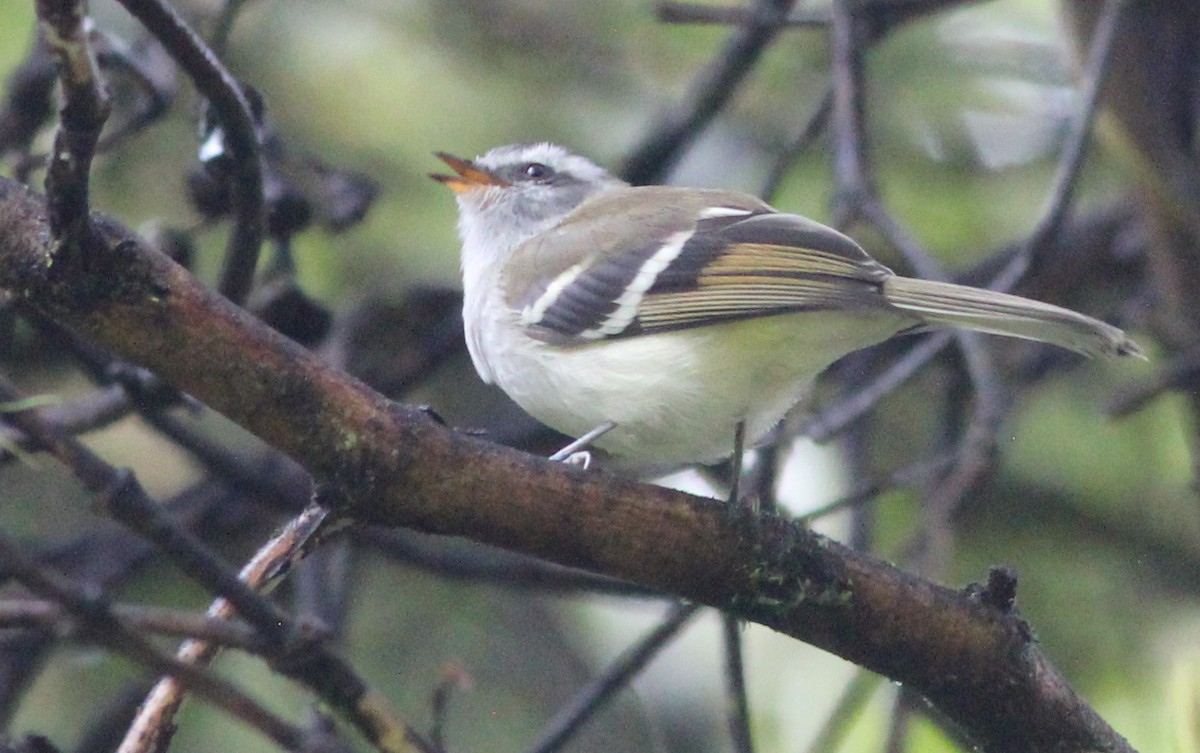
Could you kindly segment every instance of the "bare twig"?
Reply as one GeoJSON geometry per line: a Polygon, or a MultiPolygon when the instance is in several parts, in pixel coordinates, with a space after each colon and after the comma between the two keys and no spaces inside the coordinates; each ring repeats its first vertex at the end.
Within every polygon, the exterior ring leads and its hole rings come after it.
{"type": "Polygon", "coordinates": [[[635,584],[549,563],[534,558],[442,539],[430,540],[414,532],[376,527],[354,527],[349,535],[378,549],[380,553],[401,563],[431,572],[445,578],[463,579],[511,588],[539,590],[555,593],[588,593],[644,599],[663,599],[664,595],[635,584]]]}
{"type": "Polygon", "coordinates": [[[218,287],[225,296],[236,303],[243,304],[251,288],[264,231],[263,179],[257,130],[248,101],[240,85],[199,37],[173,9],[160,0],[120,0],[123,6],[156,37],[214,108],[224,129],[225,141],[232,158],[234,226],[227,245],[218,287]]]}
{"type": "MultiPolygon", "coordinates": [[[[744,26],[754,22],[754,9],[743,6],[719,6],[669,1],[660,3],[655,7],[660,22],[671,24],[714,24],[744,26]]],[[[781,26],[794,27],[820,27],[828,24],[828,13],[805,9],[790,12],[781,22],[781,26]]]]}
{"type": "Polygon", "coordinates": [[[547,725],[536,743],[529,749],[529,753],[554,753],[569,741],[585,722],[592,718],[611,697],[629,683],[687,623],[699,610],[699,606],[687,604],[674,606],[666,618],[655,628],[622,654],[608,669],[594,680],[561,709],[547,725]]]}
{"type": "MultiPolygon", "coordinates": [[[[308,626],[298,625],[289,618],[280,623],[279,629],[289,634],[289,644],[273,656],[273,666],[281,672],[310,686],[328,703],[350,721],[376,749],[389,753],[419,753],[424,748],[417,733],[399,721],[384,697],[365,683],[346,663],[322,646],[324,635],[308,626]]],[[[302,557],[326,522],[328,511],[314,503],[257,552],[238,575],[246,588],[268,590],[302,557]]],[[[184,688],[170,676],[158,683],[144,702],[118,753],[143,753],[154,749],[154,745],[171,726],[183,699],[184,688]]],[[[220,646],[199,640],[188,640],[177,651],[178,662],[191,666],[208,664],[215,656],[220,646]]],[[[235,612],[233,605],[225,599],[218,599],[209,607],[208,614],[213,619],[229,619],[235,612]]]]}
{"type": "Polygon", "coordinates": [[[745,678],[745,671],[741,633],[744,624],[732,615],[722,614],[723,639],[725,650],[725,662],[727,717],[734,753],[753,753],[754,749],[750,724],[750,709],[745,678]]]}
{"type": "Polygon", "coordinates": [[[469,688],[472,684],[471,678],[464,668],[456,663],[452,663],[443,669],[441,678],[435,689],[431,699],[431,707],[432,721],[429,740],[434,751],[446,751],[445,734],[446,720],[450,699],[454,692],[462,689],[469,688]]]}
{"type": "Polygon", "coordinates": [[[121,123],[111,128],[98,144],[98,152],[108,151],[145,129],[167,111],[175,95],[174,67],[162,48],[152,41],[140,46],[129,45],[116,36],[96,30],[92,35],[96,48],[96,55],[102,66],[124,73],[137,87],[142,96],[138,108],[121,123]]]}
{"type": "Polygon", "coordinates": [[[1184,351],[1163,366],[1154,374],[1146,379],[1132,384],[1118,393],[1107,410],[1112,417],[1126,416],[1140,409],[1154,399],[1166,392],[1184,390],[1195,391],[1200,383],[1200,343],[1184,351]]]}
{"type": "MultiPolygon", "coordinates": [[[[835,174],[837,179],[835,214],[842,225],[861,217],[871,223],[898,249],[921,276],[930,279],[945,279],[945,273],[903,226],[892,217],[878,197],[867,142],[864,107],[863,54],[870,37],[856,15],[857,7],[851,0],[834,0],[831,9],[830,40],[833,71],[833,105],[835,174]]],[[[999,383],[990,355],[980,334],[956,329],[952,335],[960,346],[976,398],[975,409],[962,437],[963,448],[955,468],[929,499],[923,514],[945,520],[961,498],[988,465],[1003,410],[999,383]]],[[[932,533],[945,528],[934,521],[922,529],[932,533]]]]}
{"type": "Polygon", "coordinates": [[[718,55],[694,80],[683,102],[673,109],[634,151],[625,163],[621,172],[627,180],[635,184],[659,182],[682,155],[683,151],[726,104],[781,30],[796,0],[755,0],[750,21],[734,31],[718,55]]]}
{"type": "MultiPolygon", "coordinates": [[[[6,418],[68,467],[89,491],[100,495],[102,508],[116,519],[145,537],[171,557],[172,561],[201,584],[232,601],[241,615],[279,646],[286,641],[287,615],[240,580],[212,555],[207,547],[166,515],[159,504],[150,499],[131,472],[109,465],[77,439],[59,432],[34,410],[11,412],[6,418]]],[[[21,396],[0,378],[0,400],[15,401],[21,396]]]]}
{"type": "Polygon", "coordinates": [[[1105,0],[1102,12],[1090,43],[1084,74],[1079,88],[1079,105],[1074,112],[1040,220],[1017,254],[1009,262],[990,282],[989,288],[1005,291],[1012,289],[1036,261],[1039,254],[1051,246],[1054,240],[1059,237],[1073,200],[1078,179],[1090,140],[1093,123],[1113,56],[1112,50],[1122,11],[1129,0],[1105,0]]]}
{"type": "MultiPolygon", "coordinates": [[[[256,591],[269,589],[294,561],[301,548],[325,520],[325,512],[319,508],[313,508],[263,547],[240,573],[238,589],[254,593],[255,599],[262,599],[256,591]]],[[[158,749],[173,726],[173,720],[182,702],[186,687],[168,675],[159,681],[141,706],[119,749],[119,753],[144,753],[158,749]]],[[[206,665],[213,659],[220,647],[215,643],[199,640],[187,640],[176,653],[176,661],[184,666],[195,667],[206,665]]],[[[232,602],[222,598],[214,602],[207,611],[207,617],[216,620],[231,620],[236,613],[232,602]]],[[[280,621],[269,634],[276,646],[285,623],[280,621]]]]}
{"type": "MultiPolygon", "coordinates": [[[[129,414],[131,409],[124,390],[119,387],[102,387],[72,401],[63,403],[55,402],[42,408],[43,420],[55,427],[56,431],[71,435],[81,434],[108,426],[129,414]]],[[[38,450],[38,445],[23,433],[11,427],[0,427],[0,462],[11,459],[11,455],[4,450],[6,446],[18,448],[25,451],[38,450]]]]}
{"type": "Polygon", "coordinates": [[[807,524],[833,513],[862,504],[893,488],[922,482],[944,472],[955,460],[954,453],[947,453],[928,460],[921,460],[894,471],[881,478],[869,480],[858,485],[853,490],[833,501],[796,517],[795,521],[807,524]]]}
{"type": "Polygon", "coordinates": [[[882,678],[868,672],[857,670],[846,685],[841,695],[812,742],[807,749],[807,753],[832,753],[841,749],[843,740],[849,731],[850,727],[863,711],[875,692],[882,678]]]}
{"type": "Polygon", "coordinates": [[[80,254],[84,248],[88,227],[90,168],[100,134],[109,112],[110,105],[86,31],[86,12],[84,4],[76,0],[38,0],[36,4],[41,38],[54,61],[62,87],[64,104],[60,111],[61,122],[54,141],[53,154],[46,177],[47,196],[50,202],[50,228],[64,254],[80,254]]]}
{"type": "MultiPolygon", "coordinates": [[[[8,414],[6,418],[71,468],[88,489],[102,495],[102,507],[116,518],[151,541],[188,575],[221,596],[209,612],[215,618],[226,618],[235,612],[254,626],[272,647],[272,658],[284,673],[310,686],[337,709],[343,712],[380,750],[411,751],[410,732],[394,718],[381,696],[364,683],[352,668],[321,645],[324,636],[297,622],[257,592],[275,582],[311,543],[311,537],[326,518],[323,508],[312,507],[264,548],[239,577],[221,564],[199,540],[172,520],[147,496],[131,472],[111,467],[73,437],[57,433],[33,411],[27,410],[8,414]]],[[[141,750],[165,728],[182,698],[182,686],[171,677],[162,681],[127,738],[128,751],[141,750]]],[[[180,652],[180,661],[194,666],[211,657],[217,648],[201,641],[189,641],[180,652]]],[[[0,400],[13,401],[20,397],[0,380],[0,400]]]]}
{"type": "Polygon", "coordinates": [[[30,590],[61,605],[72,617],[86,638],[113,650],[156,673],[169,675],[173,680],[255,728],[286,749],[298,751],[313,743],[305,732],[281,720],[232,684],[164,655],[148,641],[117,618],[101,598],[40,566],[20,549],[7,535],[0,531],[0,561],[30,590]]]}
{"type": "Polygon", "coordinates": [[[820,103],[798,132],[796,136],[775,158],[760,190],[760,195],[765,200],[770,202],[780,186],[785,175],[795,161],[828,125],[832,110],[833,98],[832,89],[827,87],[822,95],[820,103]]]}
{"type": "MultiPolygon", "coordinates": [[[[1086,145],[1099,94],[1107,68],[1113,33],[1123,0],[1107,0],[1104,19],[1095,36],[1090,53],[1080,109],[1076,113],[1066,147],[1049,194],[1047,210],[1034,232],[1023,243],[1020,250],[992,280],[989,288],[1007,290],[1018,282],[1040,251],[1061,231],[1086,145]]],[[[940,333],[927,339],[913,349],[870,385],[812,421],[805,429],[820,437],[831,436],[864,414],[880,399],[902,384],[945,348],[954,337],[949,333],[940,333]]]]}
{"type": "Polygon", "coordinates": [[[901,687],[896,693],[893,701],[884,753],[904,753],[908,748],[909,735],[914,711],[911,699],[901,687]]]}
{"type": "Polygon", "coordinates": [[[214,51],[219,55],[224,54],[230,38],[235,20],[248,0],[225,0],[211,36],[211,44],[214,51]]]}
{"type": "MultiPolygon", "coordinates": [[[[250,627],[241,621],[216,620],[202,615],[146,605],[115,604],[110,607],[113,617],[121,621],[137,632],[148,632],[166,636],[198,638],[259,654],[268,654],[268,644],[250,627]]],[[[0,600],[0,628],[29,628],[58,629],[70,622],[70,615],[59,602],[24,599],[0,600]]]]}
{"type": "Polygon", "coordinates": [[[864,113],[864,86],[863,57],[866,44],[865,30],[855,17],[854,10],[857,5],[849,0],[833,0],[830,7],[829,43],[830,47],[832,88],[831,116],[832,120],[831,136],[834,174],[834,224],[842,229],[856,221],[868,199],[876,195],[872,165],[868,157],[868,143],[864,113]]]}
{"type": "Polygon", "coordinates": [[[811,437],[817,442],[827,441],[864,416],[882,399],[904,384],[933,358],[943,351],[953,338],[953,333],[946,331],[926,336],[910,348],[875,379],[816,415],[802,420],[795,433],[811,437]]]}
{"type": "MultiPolygon", "coordinates": [[[[960,446],[954,466],[928,496],[922,514],[933,517],[921,528],[926,537],[934,537],[945,528],[950,516],[963,497],[991,464],[997,434],[1007,406],[990,353],[979,333],[955,329],[952,334],[960,347],[975,399],[971,416],[958,441],[960,446]]],[[[923,277],[945,280],[944,273],[928,254],[890,214],[873,194],[863,206],[867,218],[898,248],[923,277]]],[[[930,553],[934,561],[942,559],[935,551],[930,553]]]]}
{"type": "MultiPolygon", "coordinates": [[[[857,0],[856,5],[858,11],[872,20],[876,29],[882,30],[928,14],[955,6],[969,4],[980,0],[857,0]]],[[[659,20],[665,23],[739,25],[745,24],[751,16],[751,11],[741,6],[714,6],[683,2],[660,2],[657,8],[659,20]]],[[[829,14],[822,11],[800,10],[790,13],[784,23],[788,26],[815,27],[824,26],[829,23],[829,14]]]]}
{"type": "Polygon", "coordinates": [[[54,61],[41,37],[37,35],[31,42],[29,51],[18,67],[6,79],[3,99],[0,103],[0,158],[16,154],[18,163],[15,176],[20,182],[25,182],[30,168],[28,157],[32,143],[38,132],[53,115],[53,104],[52,97],[56,78],[54,61]]]}

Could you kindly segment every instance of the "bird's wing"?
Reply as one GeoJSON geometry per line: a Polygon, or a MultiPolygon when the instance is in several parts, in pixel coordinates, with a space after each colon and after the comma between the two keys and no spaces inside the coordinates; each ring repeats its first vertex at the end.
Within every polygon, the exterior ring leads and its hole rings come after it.
{"type": "Polygon", "coordinates": [[[882,282],[893,274],[868,256],[854,241],[832,229],[796,215],[778,213],[751,197],[718,191],[653,192],[632,188],[584,205],[560,225],[529,242],[523,250],[532,261],[526,279],[509,287],[508,297],[532,336],[558,343],[585,342],[659,332],[803,310],[835,310],[892,309],[880,291],[882,282]]]}

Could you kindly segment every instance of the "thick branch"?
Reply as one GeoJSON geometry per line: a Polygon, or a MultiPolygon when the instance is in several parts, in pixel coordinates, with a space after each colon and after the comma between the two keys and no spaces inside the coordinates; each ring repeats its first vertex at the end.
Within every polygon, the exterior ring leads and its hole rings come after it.
{"type": "Polygon", "coordinates": [[[985,749],[1006,751],[1131,750],[1125,741],[1084,705],[1033,642],[1022,621],[1004,609],[917,578],[779,518],[735,518],[722,503],[544,461],[450,431],[420,411],[392,404],[197,283],[189,274],[109,219],[93,216],[103,247],[89,249],[89,266],[50,259],[44,200],[9,181],[0,180],[0,291],[141,364],[291,455],[319,478],[339,485],[353,502],[350,512],[365,521],[469,538],[635,582],[725,610],[810,643],[914,688],[967,730],[985,749]]]}

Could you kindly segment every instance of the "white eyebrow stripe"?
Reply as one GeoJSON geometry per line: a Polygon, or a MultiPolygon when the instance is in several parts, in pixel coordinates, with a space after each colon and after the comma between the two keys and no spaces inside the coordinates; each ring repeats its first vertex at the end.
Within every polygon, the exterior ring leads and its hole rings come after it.
{"type": "Polygon", "coordinates": [[[617,308],[597,326],[581,332],[579,336],[586,339],[595,339],[618,334],[626,329],[636,318],[645,293],[652,287],[660,273],[667,268],[679,256],[688,240],[692,237],[693,231],[678,232],[668,237],[662,246],[640,266],[637,273],[622,293],[616,300],[617,308]]]}
{"type": "Polygon", "coordinates": [[[532,303],[525,306],[521,313],[521,321],[523,325],[528,326],[534,325],[540,322],[544,316],[547,309],[553,304],[564,289],[576,280],[586,267],[583,263],[575,265],[559,275],[548,284],[546,290],[532,303]]]}
{"type": "Polygon", "coordinates": [[[747,216],[753,214],[753,210],[741,208],[724,206],[712,206],[703,210],[697,215],[698,219],[713,219],[727,217],[747,216]]]}

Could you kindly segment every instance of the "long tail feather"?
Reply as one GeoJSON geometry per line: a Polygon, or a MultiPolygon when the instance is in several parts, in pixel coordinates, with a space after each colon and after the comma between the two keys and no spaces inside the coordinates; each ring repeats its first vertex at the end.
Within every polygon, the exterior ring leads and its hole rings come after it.
{"type": "Polygon", "coordinates": [[[1145,357],[1143,350],[1120,329],[1079,313],[1049,304],[1007,294],[948,283],[895,276],[888,278],[884,284],[884,294],[893,306],[912,313],[929,324],[960,327],[981,332],[1045,342],[1089,356],[1106,355],[1145,357]]]}

